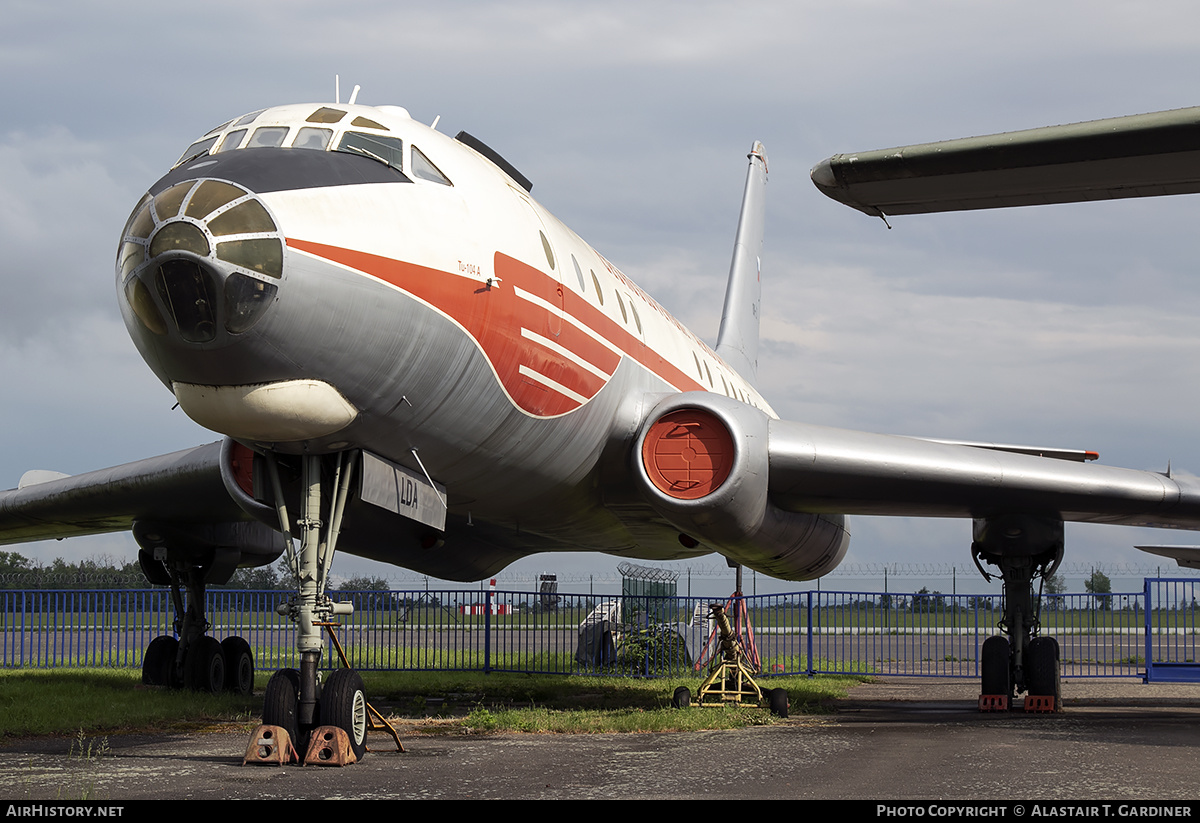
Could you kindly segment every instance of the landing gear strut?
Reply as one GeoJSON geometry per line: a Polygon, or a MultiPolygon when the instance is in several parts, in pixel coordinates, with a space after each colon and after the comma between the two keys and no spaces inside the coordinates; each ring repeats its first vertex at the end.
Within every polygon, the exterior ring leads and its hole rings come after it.
{"type": "Polygon", "coordinates": [[[143,683],[213,693],[226,690],[245,696],[251,695],[254,679],[254,664],[250,646],[242,637],[232,636],[220,641],[207,635],[209,624],[204,613],[206,580],[214,571],[214,563],[203,565],[183,559],[171,559],[171,552],[163,547],[167,530],[150,523],[140,522],[134,524],[134,535],[142,547],[139,553],[140,564],[150,583],[170,585],[174,612],[174,635],[162,635],[151,641],[143,657],[143,683]],[[183,593],[187,589],[186,605],[183,593]]]}
{"type": "Polygon", "coordinates": [[[1055,711],[1059,710],[1061,701],[1059,650],[1056,639],[1040,636],[1041,581],[1053,574],[1063,559],[1063,524],[1061,518],[1010,515],[974,520],[972,555],[976,566],[987,581],[999,576],[1003,582],[1004,615],[999,625],[1004,634],[988,638],[983,645],[981,656],[981,707],[1006,708],[1016,694],[1024,693],[1055,711]],[[984,562],[1000,570],[994,574],[984,570],[984,562]]]}
{"type": "MultiPolygon", "coordinates": [[[[301,517],[297,520],[301,539],[299,550],[294,552],[289,540],[288,558],[297,580],[297,595],[281,610],[297,624],[297,647],[301,668],[281,670],[270,679],[264,701],[263,724],[280,726],[289,732],[297,749],[303,751],[313,730],[322,724],[335,726],[346,732],[355,758],[362,758],[366,742],[366,703],[361,678],[351,669],[338,669],[321,685],[318,668],[323,648],[321,625],[336,616],[352,614],[351,604],[333,602],[325,593],[328,576],[350,488],[354,462],[351,452],[326,456],[302,455],[301,517]]],[[[267,453],[267,463],[282,532],[291,533],[277,462],[273,453],[267,453]]]]}

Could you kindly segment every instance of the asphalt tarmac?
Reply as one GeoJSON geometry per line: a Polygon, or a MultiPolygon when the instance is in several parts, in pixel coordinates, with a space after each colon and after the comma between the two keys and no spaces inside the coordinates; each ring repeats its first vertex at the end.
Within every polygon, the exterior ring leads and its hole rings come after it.
{"type": "Polygon", "coordinates": [[[77,741],[56,738],[9,741],[0,746],[0,798],[5,801],[179,799],[724,799],[1027,800],[1163,800],[1200,798],[1200,684],[1148,685],[1135,680],[1077,680],[1063,682],[1065,711],[1061,714],[979,713],[976,681],[892,678],[858,687],[829,714],[792,717],[776,725],[740,730],[669,734],[404,736],[405,753],[395,752],[388,737],[371,738],[372,753],[350,767],[241,766],[248,738],[242,733],[123,735],[92,741],[92,755],[80,755],[77,741]]]}

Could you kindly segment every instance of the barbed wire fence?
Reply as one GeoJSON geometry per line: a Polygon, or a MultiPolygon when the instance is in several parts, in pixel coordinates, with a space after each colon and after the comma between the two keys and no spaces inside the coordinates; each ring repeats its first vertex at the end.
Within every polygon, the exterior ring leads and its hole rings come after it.
{"type": "MultiPolygon", "coordinates": [[[[982,579],[975,567],[950,564],[891,563],[887,564],[845,564],[820,580],[819,588],[831,588],[843,581],[843,588],[857,588],[855,581],[875,580],[896,581],[905,589],[919,581],[961,580],[967,586],[982,579]]],[[[11,589],[33,588],[149,588],[145,578],[138,572],[118,570],[71,570],[32,569],[15,572],[0,573],[0,587],[11,589]]],[[[1086,579],[1098,571],[1113,580],[1140,580],[1147,577],[1200,577],[1200,570],[1182,568],[1170,563],[1155,565],[1066,563],[1058,569],[1058,576],[1069,581],[1086,579]]],[[[508,589],[534,586],[541,572],[499,573],[493,578],[467,583],[445,581],[397,568],[396,572],[380,579],[395,589],[454,588],[480,588],[495,580],[498,587],[508,589]]],[[[726,565],[714,563],[695,565],[638,566],[668,577],[706,581],[733,579],[733,570],[726,565]]],[[[560,588],[587,585],[619,585],[623,579],[619,565],[608,570],[597,572],[556,572],[560,588]]],[[[816,580],[797,585],[805,588],[818,587],[816,580]]]]}

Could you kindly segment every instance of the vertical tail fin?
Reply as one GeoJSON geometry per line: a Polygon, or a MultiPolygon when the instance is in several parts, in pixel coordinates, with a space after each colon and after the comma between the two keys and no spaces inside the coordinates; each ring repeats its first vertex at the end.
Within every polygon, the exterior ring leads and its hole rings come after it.
{"type": "Polygon", "coordinates": [[[761,292],[759,256],[762,248],[767,170],[767,160],[763,145],[756,140],[749,155],[749,166],[716,348],[716,353],[752,384],[756,384],[761,292]]]}

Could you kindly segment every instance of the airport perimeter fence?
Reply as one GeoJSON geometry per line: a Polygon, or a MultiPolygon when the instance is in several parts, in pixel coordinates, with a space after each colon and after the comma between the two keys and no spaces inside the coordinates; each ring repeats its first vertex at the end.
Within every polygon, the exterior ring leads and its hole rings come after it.
{"type": "MultiPolygon", "coordinates": [[[[352,667],[362,670],[438,670],[613,675],[648,677],[697,673],[713,655],[715,631],[708,598],[550,594],[509,591],[444,591],[343,591],[336,596],[353,603],[355,611],[335,629],[352,667]]],[[[983,640],[997,633],[1003,610],[1000,596],[812,591],[747,597],[723,602],[752,662],[768,674],[863,673],[878,675],[976,677],[983,640]]],[[[1200,628],[1199,580],[1193,579],[1148,579],[1141,593],[1049,595],[1042,599],[1041,634],[1058,639],[1064,676],[1196,679],[1200,628]]],[[[141,667],[143,652],[155,636],[173,633],[170,592],[159,590],[0,590],[0,666],[15,667],[141,667]]],[[[297,666],[293,624],[276,610],[291,597],[290,592],[213,590],[207,592],[207,614],[214,638],[241,635],[251,644],[259,670],[297,666]]],[[[338,666],[331,643],[324,666],[338,666]]]]}

